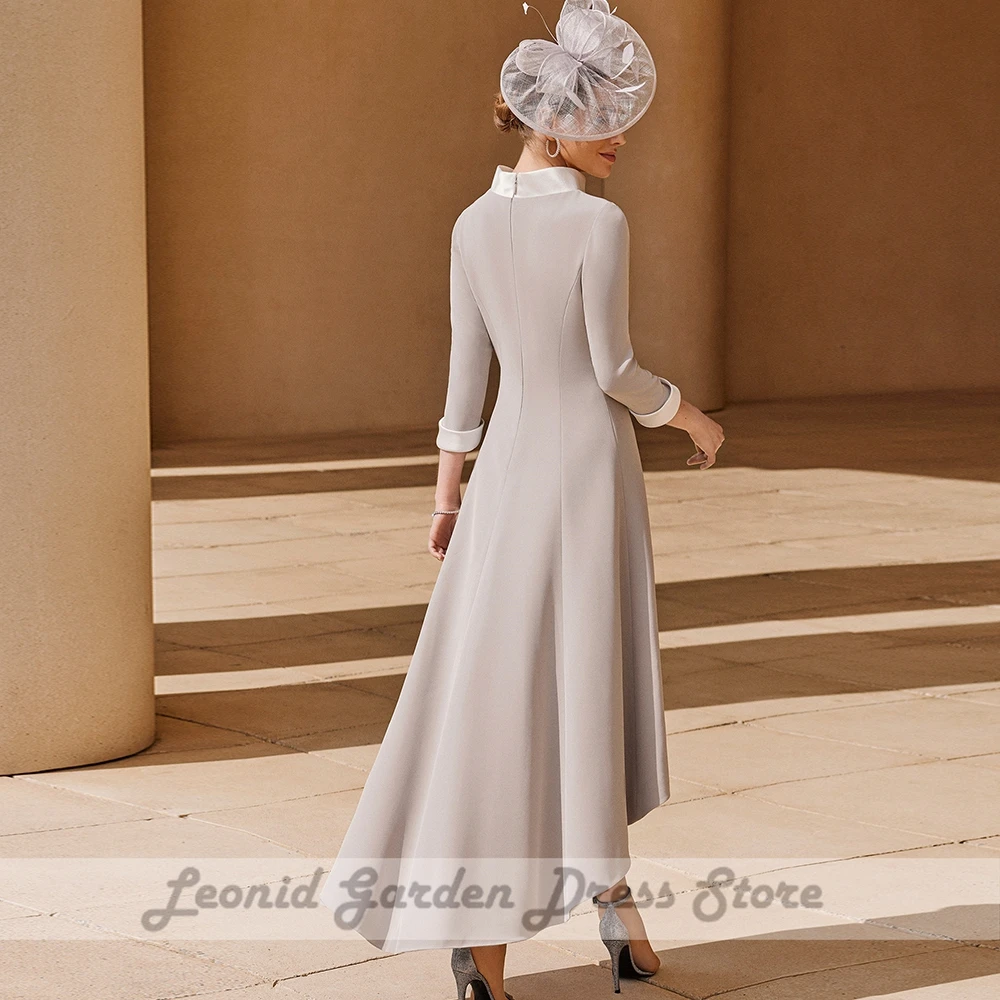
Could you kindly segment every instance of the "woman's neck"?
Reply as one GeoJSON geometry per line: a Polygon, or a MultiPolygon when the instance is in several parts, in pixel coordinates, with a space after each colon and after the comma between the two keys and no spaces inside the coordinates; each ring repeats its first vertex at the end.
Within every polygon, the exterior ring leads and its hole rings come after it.
{"type": "Polygon", "coordinates": [[[554,166],[568,166],[561,153],[553,157],[538,153],[525,145],[514,168],[515,171],[527,171],[554,166]]]}

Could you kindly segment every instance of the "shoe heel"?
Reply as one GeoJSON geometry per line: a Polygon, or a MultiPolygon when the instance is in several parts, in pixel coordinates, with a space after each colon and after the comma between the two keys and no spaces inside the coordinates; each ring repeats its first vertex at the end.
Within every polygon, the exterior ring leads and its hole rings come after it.
{"type": "MultiPolygon", "coordinates": [[[[456,980],[457,994],[458,1000],[465,1000],[467,990],[471,983],[473,990],[472,1000],[495,1000],[494,996],[490,987],[484,976],[479,971],[472,956],[470,947],[452,948],[451,966],[456,980]]],[[[504,1000],[514,1000],[511,994],[504,992],[504,1000]]]]}
{"type": "Polygon", "coordinates": [[[615,994],[620,993],[620,957],[624,942],[618,941],[611,941],[605,940],[604,942],[610,954],[613,991],[615,994]]]}
{"type": "Polygon", "coordinates": [[[465,1000],[467,990],[471,982],[478,977],[478,971],[472,958],[470,948],[455,948],[452,950],[451,967],[456,980],[457,996],[458,1000],[465,1000]]]}
{"type": "Polygon", "coordinates": [[[620,981],[622,969],[621,956],[624,950],[629,963],[625,973],[628,977],[647,979],[655,973],[646,973],[636,968],[631,959],[631,953],[628,948],[629,938],[627,929],[616,911],[616,907],[631,897],[631,889],[626,886],[626,892],[620,899],[613,901],[603,901],[596,895],[591,898],[596,906],[605,908],[600,920],[599,928],[602,941],[608,949],[611,959],[611,966],[613,989],[614,993],[620,993],[620,981]]]}
{"type": "MultiPolygon", "coordinates": [[[[613,905],[607,904],[601,918],[599,928],[601,938],[609,952],[612,978],[613,993],[620,993],[620,983],[621,953],[628,941],[627,931],[613,905]]],[[[594,897],[595,902],[599,905],[604,905],[601,901],[594,897]]]]}

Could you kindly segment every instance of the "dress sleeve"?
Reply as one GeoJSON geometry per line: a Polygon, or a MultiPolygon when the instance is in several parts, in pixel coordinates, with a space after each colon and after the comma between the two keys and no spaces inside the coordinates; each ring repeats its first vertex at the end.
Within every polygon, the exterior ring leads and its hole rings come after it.
{"type": "Polygon", "coordinates": [[[450,288],[451,343],[449,365],[449,378],[443,417],[439,420],[436,446],[441,450],[463,452],[475,450],[482,436],[484,424],[482,416],[493,349],[486,325],[470,286],[461,251],[459,218],[453,227],[451,239],[450,288]]]}
{"type": "Polygon", "coordinates": [[[591,356],[598,383],[605,393],[627,406],[640,424],[653,427],[666,424],[674,417],[680,405],[681,397],[678,387],[665,378],[656,375],[639,365],[635,358],[629,332],[629,230],[625,213],[613,202],[608,202],[599,212],[585,246],[581,277],[584,315],[591,356]]]}

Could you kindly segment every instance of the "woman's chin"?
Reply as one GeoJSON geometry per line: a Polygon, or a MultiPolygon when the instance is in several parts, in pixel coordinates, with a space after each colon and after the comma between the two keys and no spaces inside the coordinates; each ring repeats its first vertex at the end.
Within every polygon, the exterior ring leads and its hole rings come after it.
{"type": "Polygon", "coordinates": [[[606,177],[611,173],[615,163],[615,158],[610,158],[599,153],[597,156],[597,164],[600,168],[600,175],[606,177]]]}

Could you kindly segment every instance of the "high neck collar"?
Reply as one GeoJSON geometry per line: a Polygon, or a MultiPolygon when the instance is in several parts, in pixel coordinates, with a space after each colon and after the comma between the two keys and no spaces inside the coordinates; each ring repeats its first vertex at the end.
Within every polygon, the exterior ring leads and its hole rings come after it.
{"type": "Polygon", "coordinates": [[[505,165],[497,165],[491,186],[492,191],[507,197],[536,196],[574,190],[584,190],[586,174],[571,166],[554,166],[515,172],[513,168],[505,165]]]}

